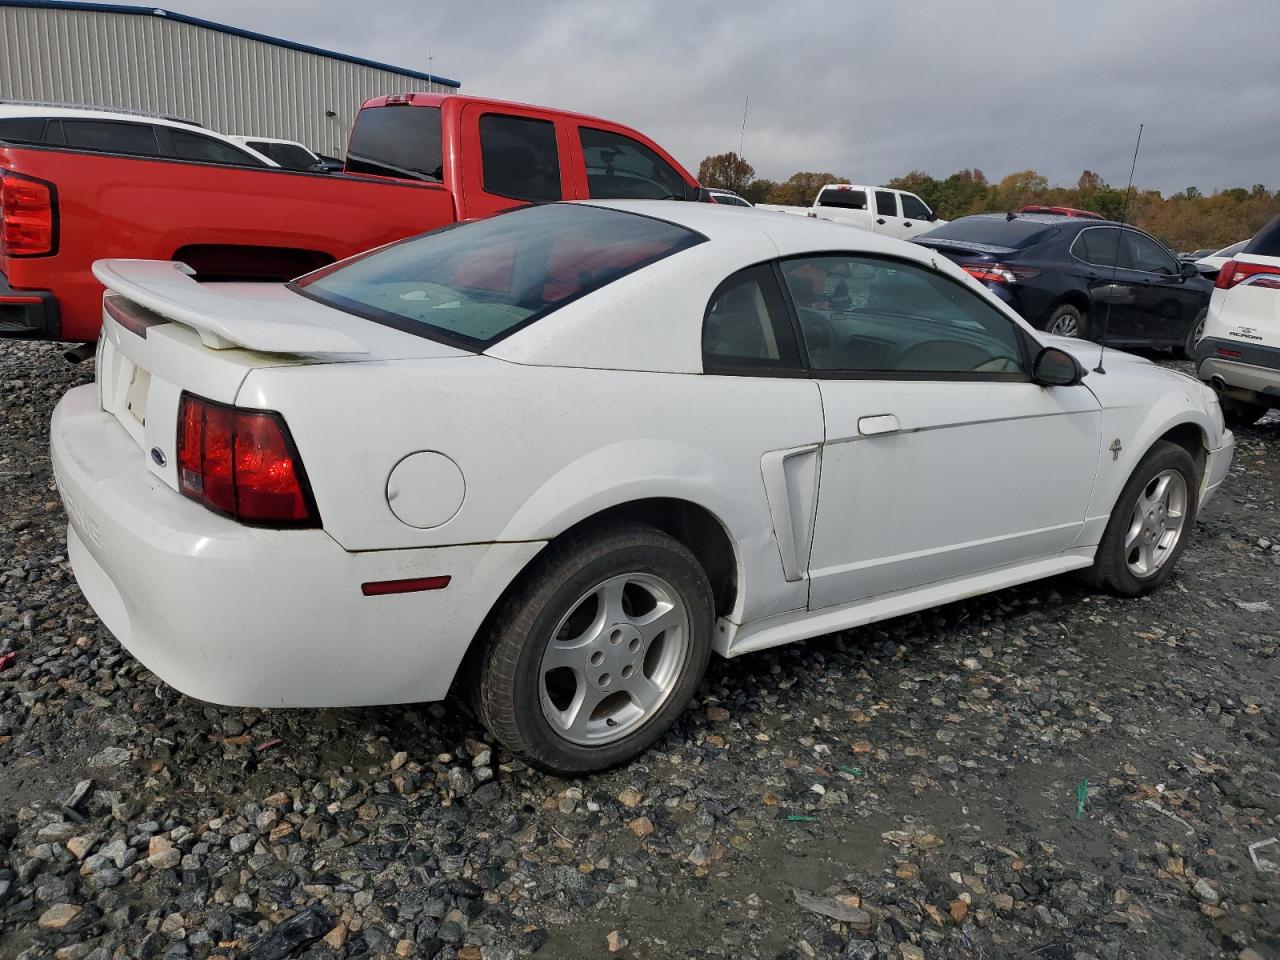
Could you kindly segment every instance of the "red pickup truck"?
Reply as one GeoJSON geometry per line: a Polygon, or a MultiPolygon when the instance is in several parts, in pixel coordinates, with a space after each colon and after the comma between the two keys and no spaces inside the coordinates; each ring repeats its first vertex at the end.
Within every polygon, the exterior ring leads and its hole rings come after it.
{"type": "Polygon", "coordinates": [[[199,279],[284,281],[369,248],[462,220],[480,218],[526,202],[592,198],[641,198],[700,199],[697,181],[660,147],[636,131],[616,123],[557,110],[464,96],[413,93],[374,98],[363,104],[350,134],[345,171],[336,175],[243,167],[0,139],[0,336],[80,342],[95,341],[100,327],[102,289],[89,270],[101,257],[180,260],[192,267],[199,279]]]}

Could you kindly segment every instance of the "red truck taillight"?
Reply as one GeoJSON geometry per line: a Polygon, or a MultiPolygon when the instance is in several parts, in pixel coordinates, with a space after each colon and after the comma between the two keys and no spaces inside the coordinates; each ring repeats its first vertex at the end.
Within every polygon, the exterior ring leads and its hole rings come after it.
{"type": "Polygon", "coordinates": [[[1271,287],[1280,286],[1280,268],[1269,265],[1229,260],[1221,267],[1214,285],[1219,289],[1229,289],[1253,277],[1265,275],[1264,279],[1256,281],[1255,285],[1271,287]]]}
{"type": "Polygon", "coordinates": [[[210,401],[184,392],[179,401],[177,456],[179,491],[184,495],[244,523],[274,526],[319,527],[319,518],[303,467],[284,419],[277,412],[242,409],[210,401]]]}
{"type": "Polygon", "coordinates": [[[49,256],[57,251],[57,227],[56,190],[51,183],[0,170],[0,255],[15,257],[49,256]]]}

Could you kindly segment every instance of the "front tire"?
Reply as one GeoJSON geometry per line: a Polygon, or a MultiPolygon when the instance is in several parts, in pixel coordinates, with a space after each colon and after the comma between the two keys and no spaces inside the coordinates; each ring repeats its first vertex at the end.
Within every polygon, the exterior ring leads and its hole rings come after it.
{"type": "Polygon", "coordinates": [[[474,693],[480,720],[511,751],[532,764],[558,774],[575,775],[617,766],[640,753],[666,732],[691,699],[710,657],[715,606],[707,576],[692,553],[675,539],[654,528],[637,524],[592,531],[552,546],[531,575],[504,602],[493,621],[474,693]]]}
{"type": "Polygon", "coordinates": [[[1189,538],[1195,519],[1198,500],[1198,478],[1194,462],[1183,446],[1160,440],[1140,461],[1118,498],[1088,574],[1094,585],[1124,596],[1137,596],[1155,589],[1167,581],[1189,538]]]}
{"type": "Polygon", "coordinates": [[[1064,303],[1059,305],[1050,316],[1046,324],[1045,331],[1053,335],[1074,338],[1088,338],[1088,327],[1083,311],[1071,304],[1064,303]]]}

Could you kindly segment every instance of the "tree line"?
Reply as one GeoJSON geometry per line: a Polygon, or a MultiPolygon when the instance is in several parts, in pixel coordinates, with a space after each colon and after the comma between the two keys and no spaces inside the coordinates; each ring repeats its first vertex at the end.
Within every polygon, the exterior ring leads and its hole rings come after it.
{"type": "MultiPolygon", "coordinates": [[[[944,220],[982,212],[1008,212],[1029,204],[1068,206],[1091,211],[1110,219],[1134,223],[1178,251],[1222,247],[1251,236],[1280,211],[1280,192],[1272,193],[1262,184],[1203,193],[1193,186],[1166,197],[1157,190],[1135,188],[1126,202],[1125,187],[1113,187],[1094,171],[1084,170],[1074,187],[1050,186],[1046,178],[1032,170],[1012,173],[992,184],[980,169],[964,169],[941,180],[917,169],[883,184],[919,195],[944,220]]],[[[797,172],[783,182],[756,177],[753,166],[734,152],[705,157],[698,168],[701,185],[732,190],[754,203],[808,206],[824,184],[850,182],[848,178],[825,172],[797,172]]]]}

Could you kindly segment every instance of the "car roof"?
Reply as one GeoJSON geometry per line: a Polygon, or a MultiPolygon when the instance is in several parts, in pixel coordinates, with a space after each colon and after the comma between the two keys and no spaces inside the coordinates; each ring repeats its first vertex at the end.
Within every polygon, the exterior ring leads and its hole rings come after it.
{"type": "Polygon", "coordinates": [[[822,219],[757,208],[728,208],[722,205],[681,201],[635,200],[591,200],[575,202],[647,216],[683,226],[716,241],[763,233],[773,241],[781,256],[825,250],[849,250],[900,256],[925,261],[927,252],[914,244],[865,229],[822,219]]]}
{"type": "Polygon", "coordinates": [[[0,119],[31,117],[53,119],[88,119],[156,125],[185,130],[225,142],[273,167],[280,166],[276,162],[228,135],[204,127],[193,121],[187,121],[137,112],[124,112],[88,107],[67,107],[43,104],[21,104],[0,102],[0,119]]]}
{"type": "Polygon", "coordinates": [[[76,118],[148,123],[185,129],[193,129],[220,137],[226,137],[206,128],[195,122],[139,112],[117,111],[104,108],[63,106],[48,104],[0,103],[0,117],[11,118],[23,117],[76,118]]]}
{"type": "Polygon", "coordinates": [[[1112,220],[1077,217],[1053,213],[983,213],[974,214],[951,221],[947,226],[974,220],[1018,221],[1070,228],[1074,227],[1079,230],[1103,226],[1121,226],[1141,232],[1140,228],[1128,223],[1123,224],[1112,220]]]}

